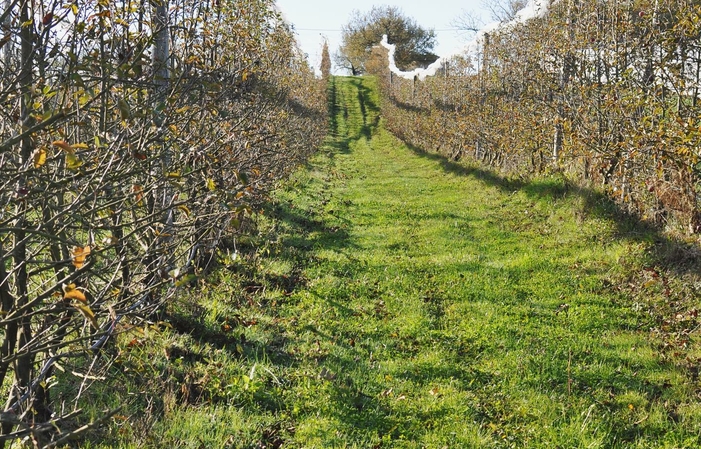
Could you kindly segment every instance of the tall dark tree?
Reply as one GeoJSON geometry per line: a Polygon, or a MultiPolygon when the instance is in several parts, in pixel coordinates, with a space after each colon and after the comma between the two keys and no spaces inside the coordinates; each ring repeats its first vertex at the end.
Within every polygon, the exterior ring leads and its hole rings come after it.
{"type": "Polygon", "coordinates": [[[323,79],[328,79],[331,73],[331,67],[332,67],[329,50],[328,46],[328,42],[325,38],[324,41],[322,51],[321,63],[320,68],[323,79]]]}
{"type": "Polygon", "coordinates": [[[397,45],[395,57],[397,65],[400,69],[407,70],[429,65],[438,58],[432,51],[436,42],[435,31],[427,30],[419,26],[414,19],[408,17],[397,7],[384,6],[382,7],[373,7],[370,12],[363,14],[358,11],[354,12],[348,24],[343,26],[342,43],[336,56],[336,61],[339,67],[350,70],[352,74],[357,75],[365,72],[365,64],[371,53],[372,47],[380,43],[383,35],[387,35],[389,43],[397,45]]]}

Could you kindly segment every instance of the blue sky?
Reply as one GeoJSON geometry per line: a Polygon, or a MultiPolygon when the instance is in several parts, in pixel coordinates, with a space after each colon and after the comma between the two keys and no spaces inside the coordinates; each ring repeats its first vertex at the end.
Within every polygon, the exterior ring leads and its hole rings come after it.
{"type": "Polygon", "coordinates": [[[308,54],[310,64],[315,67],[319,66],[323,36],[327,36],[332,56],[340,44],[341,27],[348,22],[353,10],[364,12],[369,11],[373,5],[390,5],[400,7],[406,15],[415,19],[420,26],[436,30],[438,44],[434,52],[440,56],[451,54],[464,46],[472,34],[461,31],[454,31],[453,21],[465,11],[470,11],[484,17],[485,22],[489,21],[488,13],[484,11],[481,0],[439,0],[386,2],[369,0],[336,1],[332,0],[277,0],[278,5],[287,20],[295,26],[298,40],[304,52],[308,54]]]}

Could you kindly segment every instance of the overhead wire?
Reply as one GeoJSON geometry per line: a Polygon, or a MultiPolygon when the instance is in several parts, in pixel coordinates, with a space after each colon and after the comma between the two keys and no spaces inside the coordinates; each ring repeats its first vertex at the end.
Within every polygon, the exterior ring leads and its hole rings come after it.
{"type": "MultiPolygon", "coordinates": [[[[322,32],[341,32],[344,30],[338,29],[324,29],[304,28],[294,28],[294,31],[299,31],[322,32]]],[[[457,31],[466,31],[459,28],[446,28],[444,29],[433,29],[432,31],[438,32],[457,31]]]]}

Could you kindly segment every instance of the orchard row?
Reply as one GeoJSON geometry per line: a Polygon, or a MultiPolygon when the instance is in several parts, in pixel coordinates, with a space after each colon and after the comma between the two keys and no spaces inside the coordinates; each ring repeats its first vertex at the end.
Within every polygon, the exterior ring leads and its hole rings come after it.
{"type": "Polygon", "coordinates": [[[388,128],[404,140],[419,147],[441,151],[453,159],[468,156],[517,176],[548,171],[564,172],[579,183],[603,188],[629,211],[656,223],[696,232],[700,231],[699,189],[701,134],[701,103],[699,97],[701,66],[701,6],[692,0],[657,1],[653,0],[605,1],[562,0],[553,3],[548,15],[490,33],[481,38],[479,53],[468,58],[453,58],[436,77],[411,81],[388,75],[386,50],[377,47],[367,67],[380,78],[384,94],[383,111],[388,128]]]}
{"type": "Polygon", "coordinates": [[[302,162],[319,144],[327,129],[325,83],[316,79],[271,0],[164,0],[148,2],[106,1],[14,0],[0,8],[3,35],[0,40],[0,300],[0,382],[8,398],[2,423],[3,438],[66,438],[55,432],[80,404],[80,396],[96,373],[109,377],[110,356],[103,350],[122,328],[147,317],[157,317],[164,302],[182,286],[192,284],[209,268],[224,237],[235,236],[274,184],[302,162]],[[52,392],[57,391],[71,407],[58,409],[52,392]]]}

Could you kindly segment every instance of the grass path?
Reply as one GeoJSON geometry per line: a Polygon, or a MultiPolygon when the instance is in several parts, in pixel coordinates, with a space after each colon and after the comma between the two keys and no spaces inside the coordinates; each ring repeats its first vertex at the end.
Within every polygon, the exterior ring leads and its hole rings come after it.
{"type": "MultiPolygon", "coordinates": [[[[698,381],[678,363],[662,356],[658,341],[649,335],[654,324],[648,313],[661,288],[653,280],[644,287],[649,294],[634,298],[617,288],[636,266],[641,268],[654,235],[629,229],[601,199],[576,192],[558,179],[519,183],[404,146],[382,128],[371,79],[337,78],[334,83],[336,100],[329,147],[277,194],[265,236],[267,256],[256,261],[257,292],[245,307],[217,298],[208,305],[213,323],[232,312],[254,318],[256,324],[243,329],[234,351],[240,371],[251,375],[238,392],[252,390],[250,397],[240,394],[213,409],[221,424],[200,433],[222,436],[232,447],[369,448],[557,447],[564,448],[699,447],[701,427],[698,381]]],[[[172,442],[192,441],[187,426],[173,420],[172,442]]]]}
{"type": "Polygon", "coordinates": [[[280,247],[303,266],[307,284],[282,311],[291,321],[285,347],[307,378],[292,409],[297,426],[294,439],[305,447],[499,447],[692,447],[699,444],[699,408],[691,397],[695,388],[674,366],[661,364],[648,336],[647,321],[612,287],[621,275],[621,261],[641,257],[644,243],[614,238],[621,225],[606,216],[603,204],[598,211],[556,180],[513,186],[496,176],[406,148],[379,125],[377,100],[367,80],[337,79],[336,144],[281,195],[278,213],[284,237],[280,247]]]}

